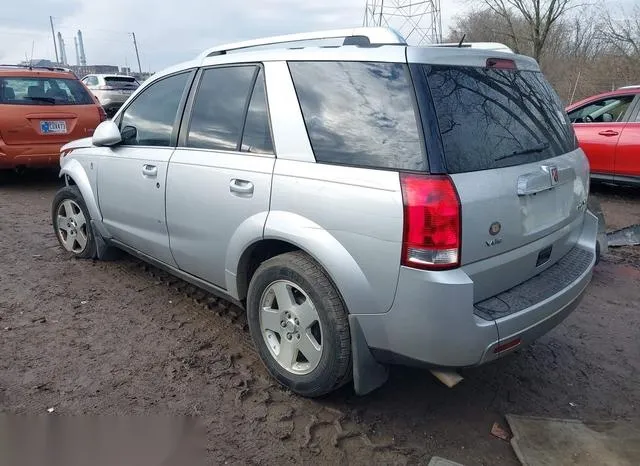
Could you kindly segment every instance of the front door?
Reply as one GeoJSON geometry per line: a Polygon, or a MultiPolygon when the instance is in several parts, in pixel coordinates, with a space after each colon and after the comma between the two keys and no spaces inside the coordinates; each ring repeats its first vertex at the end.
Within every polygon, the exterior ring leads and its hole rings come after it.
{"type": "Polygon", "coordinates": [[[243,231],[251,239],[261,236],[269,209],[272,173],[275,160],[267,111],[265,86],[262,67],[256,65],[213,67],[202,71],[197,93],[192,99],[190,120],[186,114],[179,145],[170,161],[167,179],[167,219],[172,253],[180,269],[227,290],[225,274],[226,255],[231,242],[243,238],[243,231]]]}
{"type": "Polygon", "coordinates": [[[570,112],[569,116],[574,125],[575,132],[581,147],[588,157],[592,174],[602,179],[613,180],[615,169],[615,154],[618,141],[625,125],[625,119],[635,95],[631,94],[608,97],[590,102],[570,112]]]}
{"type": "Polygon", "coordinates": [[[149,86],[119,115],[118,120],[123,139],[122,143],[116,146],[99,162],[98,175],[98,196],[104,224],[115,239],[134,249],[169,265],[176,265],[170,253],[165,211],[166,178],[169,160],[174,151],[183,98],[192,79],[192,73],[186,72],[161,79],[149,86]]]}

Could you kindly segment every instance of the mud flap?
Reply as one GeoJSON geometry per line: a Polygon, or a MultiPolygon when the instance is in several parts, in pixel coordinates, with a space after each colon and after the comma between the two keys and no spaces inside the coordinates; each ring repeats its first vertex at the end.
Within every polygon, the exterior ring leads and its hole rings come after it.
{"type": "Polygon", "coordinates": [[[94,220],[91,220],[92,231],[94,235],[96,243],[96,254],[98,259],[106,261],[115,260],[121,257],[122,253],[119,249],[109,245],[103,238],[95,224],[94,220]]]}
{"type": "Polygon", "coordinates": [[[354,390],[357,395],[365,395],[373,391],[383,385],[388,380],[388,368],[375,360],[370,351],[363,332],[355,315],[349,315],[349,320],[351,339],[353,366],[353,372],[354,390]]]}

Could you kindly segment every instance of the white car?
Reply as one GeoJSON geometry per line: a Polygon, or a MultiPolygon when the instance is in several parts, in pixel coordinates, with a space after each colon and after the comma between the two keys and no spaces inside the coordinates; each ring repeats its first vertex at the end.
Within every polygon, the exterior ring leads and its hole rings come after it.
{"type": "Polygon", "coordinates": [[[135,77],[122,75],[92,74],[84,77],[82,81],[96,97],[109,116],[113,116],[129,97],[140,85],[135,77]]]}

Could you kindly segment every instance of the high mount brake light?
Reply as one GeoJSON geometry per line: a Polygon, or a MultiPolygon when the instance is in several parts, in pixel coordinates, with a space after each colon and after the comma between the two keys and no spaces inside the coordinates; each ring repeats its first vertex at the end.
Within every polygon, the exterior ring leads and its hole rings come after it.
{"type": "Polygon", "coordinates": [[[448,176],[433,176],[404,173],[400,175],[404,207],[404,226],[402,252],[402,265],[414,268],[432,270],[440,270],[458,267],[460,263],[461,235],[461,223],[460,202],[454,184],[448,176]]]}
{"type": "Polygon", "coordinates": [[[486,62],[486,68],[499,69],[516,70],[517,68],[516,64],[514,60],[498,58],[489,58],[486,62]]]}

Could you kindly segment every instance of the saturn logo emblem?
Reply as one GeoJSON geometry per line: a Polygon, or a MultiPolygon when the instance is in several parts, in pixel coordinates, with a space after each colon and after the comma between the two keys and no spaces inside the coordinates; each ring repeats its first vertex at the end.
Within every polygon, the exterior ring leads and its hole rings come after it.
{"type": "Polygon", "coordinates": [[[501,230],[501,225],[499,222],[495,222],[493,223],[492,223],[489,229],[489,233],[493,236],[497,235],[501,230]]]}

